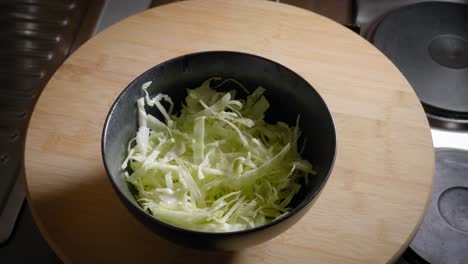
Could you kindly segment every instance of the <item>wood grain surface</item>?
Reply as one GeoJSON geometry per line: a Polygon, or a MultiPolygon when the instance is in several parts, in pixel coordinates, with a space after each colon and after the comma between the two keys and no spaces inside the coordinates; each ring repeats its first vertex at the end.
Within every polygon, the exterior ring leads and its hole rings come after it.
{"type": "Polygon", "coordinates": [[[368,42],[335,22],[303,9],[273,2],[245,0],[237,1],[194,0],[179,2],[155,8],[131,17],[101,33],[78,49],[59,69],[48,84],[37,104],[30,123],[25,150],[25,160],[28,200],[41,231],[58,255],[67,263],[185,263],[189,261],[208,263],[384,263],[394,261],[409,244],[420,223],[431,192],[434,172],[434,156],[429,126],[422,108],[413,90],[396,67],[368,42]],[[252,53],[277,61],[300,74],[317,89],[331,109],[336,123],[338,146],[336,163],[330,178],[317,202],[302,220],[282,235],[264,244],[237,252],[204,252],[181,248],[154,235],[129,214],[117,198],[104,171],[100,150],[101,132],[106,115],[117,95],[136,77],[154,65],[183,54],[209,50],[231,50],[252,53]]]}

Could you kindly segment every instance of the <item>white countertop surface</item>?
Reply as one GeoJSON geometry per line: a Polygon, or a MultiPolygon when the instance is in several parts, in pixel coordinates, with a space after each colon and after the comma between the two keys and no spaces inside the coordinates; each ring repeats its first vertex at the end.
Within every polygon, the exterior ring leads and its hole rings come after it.
{"type": "Polygon", "coordinates": [[[435,148],[452,148],[459,149],[468,150],[468,131],[458,132],[438,129],[434,128],[431,129],[433,142],[435,148]]]}

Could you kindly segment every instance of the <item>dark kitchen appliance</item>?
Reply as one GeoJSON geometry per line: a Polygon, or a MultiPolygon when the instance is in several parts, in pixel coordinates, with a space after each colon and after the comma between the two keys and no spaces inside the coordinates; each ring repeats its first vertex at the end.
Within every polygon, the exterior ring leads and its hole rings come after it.
{"type": "Polygon", "coordinates": [[[59,261],[37,230],[27,203],[25,202],[23,156],[24,141],[29,118],[35,103],[46,83],[68,54],[90,36],[93,22],[99,13],[99,6],[104,1],[72,0],[8,0],[0,2],[0,79],[1,83],[0,90],[0,239],[0,263],[15,263],[44,262],[55,263],[59,261]]]}
{"type": "Polygon", "coordinates": [[[402,72],[415,90],[422,103],[432,125],[445,127],[449,129],[467,127],[468,121],[468,5],[451,3],[433,2],[431,3],[421,3],[403,7],[385,16],[370,37],[373,44],[389,57],[402,72]]]}
{"type": "Polygon", "coordinates": [[[436,149],[436,173],[432,198],[422,224],[403,260],[409,263],[466,263],[468,256],[468,168],[468,97],[468,1],[362,1],[357,1],[357,13],[356,22],[361,28],[361,35],[366,38],[379,49],[400,69],[414,89],[426,112],[432,129],[434,145],[436,149]]]}

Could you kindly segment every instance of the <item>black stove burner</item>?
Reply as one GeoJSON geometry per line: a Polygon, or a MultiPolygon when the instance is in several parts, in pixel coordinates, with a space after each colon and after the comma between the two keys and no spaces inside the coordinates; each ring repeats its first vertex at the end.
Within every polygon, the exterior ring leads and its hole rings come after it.
{"type": "Polygon", "coordinates": [[[434,188],[429,206],[421,226],[410,246],[418,255],[431,263],[451,264],[454,263],[467,263],[468,257],[468,151],[457,150],[453,149],[436,149],[436,170],[434,188]]]}
{"type": "Polygon", "coordinates": [[[457,126],[446,124],[451,122],[463,127],[468,127],[468,5],[443,2],[425,2],[400,8],[385,16],[375,30],[372,39],[374,45],[382,51],[401,71],[412,85],[434,125],[440,125],[450,128],[456,128],[457,126]]]}
{"type": "Polygon", "coordinates": [[[468,67],[468,41],[465,40],[456,36],[448,35],[443,35],[437,37],[430,42],[428,49],[429,53],[433,60],[443,66],[449,68],[458,69],[462,69],[468,67]]]}

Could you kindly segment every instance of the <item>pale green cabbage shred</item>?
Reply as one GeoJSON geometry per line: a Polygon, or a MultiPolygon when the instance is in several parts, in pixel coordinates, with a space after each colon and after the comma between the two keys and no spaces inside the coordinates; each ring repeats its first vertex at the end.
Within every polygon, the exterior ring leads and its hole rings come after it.
{"type": "MultiPolygon", "coordinates": [[[[135,138],[128,143],[128,155],[122,165],[125,177],[137,190],[136,198],[142,208],[161,221],[186,229],[207,232],[229,232],[243,230],[263,225],[285,215],[291,210],[288,206],[294,195],[298,193],[301,186],[300,182],[307,182],[307,177],[315,173],[308,161],[301,159],[298,149],[298,139],[301,133],[298,126],[299,116],[295,127],[290,127],[284,123],[269,124],[263,119],[270,104],[264,96],[265,88],[259,87],[244,100],[235,99],[236,89],[226,92],[217,92],[213,86],[213,81],[221,82],[222,78],[211,78],[195,89],[189,91],[179,115],[173,113],[174,104],[169,96],[161,94],[151,98],[146,90],[152,82],[144,83],[142,88],[146,95],[137,101],[139,127],[135,138]],[[164,122],[159,120],[144,109],[156,107],[164,118],[164,122]],[[162,105],[169,105],[168,109],[162,105]]],[[[241,84],[234,80],[224,80],[223,84],[235,83],[247,91],[241,84]]]]}

